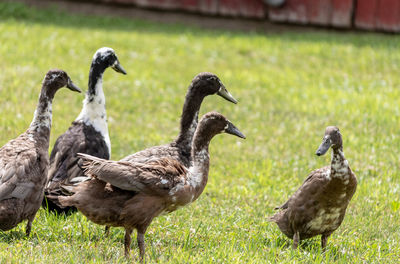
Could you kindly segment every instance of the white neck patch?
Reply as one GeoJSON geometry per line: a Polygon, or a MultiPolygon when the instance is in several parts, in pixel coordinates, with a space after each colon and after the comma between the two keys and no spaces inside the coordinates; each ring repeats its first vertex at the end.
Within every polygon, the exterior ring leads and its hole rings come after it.
{"type": "Polygon", "coordinates": [[[204,166],[204,163],[209,160],[209,155],[207,150],[208,149],[204,148],[194,155],[192,164],[190,168],[189,167],[188,177],[188,181],[191,186],[195,188],[200,186],[205,176],[202,170],[202,166],[204,166]]]}
{"type": "Polygon", "coordinates": [[[111,157],[111,144],[109,136],[108,129],[106,110],[105,104],[106,104],[105,98],[102,86],[102,74],[98,79],[95,87],[96,95],[90,95],[92,100],[90,102],[88,94],[86,94],[81,112],[75,121],[84,123],[89,126],[93,126],[95,130],[99,132],[103,137],[107,145],[111,157]]]}
{"type": "Polygon", "coordinates": [[[188,175],[188,179],[189,185],[195,188],[199,187],[200,186],[204,176],[200,168],[196,166],[193,166],[189,168],[188,175]]]}
{"type": "Polygon", "coordinates": [[[335,153],[333,150],[332,153],[331,169],[336,173],[332,174],[331,172],[331,176],[334,177],[339,177],[344,179],[344,180],[348,179],[349,175],[349,165],[347,160],[345,159],[344,154],[341,150],[338,150],[338,153],[335,153]]]}
{"type": "Polygon", "coordinates": [[[32,121],[30,125],[30,128],[34,130],[39,129],[41,128],[39,127],[46,127],[50,129],[51,128],[52,118],[52,104],[51,100],[48,100],[47,106],[45,109],[41,110],[40,111],[40,106],[38,106],[34,113],[34,116],[32,121]]]}

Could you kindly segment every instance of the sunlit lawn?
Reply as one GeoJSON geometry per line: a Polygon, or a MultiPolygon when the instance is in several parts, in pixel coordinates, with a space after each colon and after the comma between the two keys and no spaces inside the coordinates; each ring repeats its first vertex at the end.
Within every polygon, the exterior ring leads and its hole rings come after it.
{"type": "MultiPolygon", "coordinates": [[[[47,70],[57,67],[67,71],[76,84],[86,89],[89,67],[94,51],[103,46],[113,47],[128,75],[124,76],[108,70],[104,77],[113,159],[118,159],[149,146],[170,142],[178,133],[180,115],[186,90],[193,76],[202,71],[210,71],[217,74],[229,90],[239,101],[238,105],[231,104],[216,96],[207,98],[200,112],[215,110],[227,116],[248,138],[243,140],[224,134],[215,138],[210,145],[211,166],[208,185],[200,198],[193,204],[168,215],[155,219],[146,234],[147,258],[150,262],[193,263],[295,263],[397,263],[400,257],[400,175],[399,171],[400,139],[398,135],[400,116],[400,37],[392,35],[354,33],[290,31],[279,34],[262,34],[204,30],[189,26],[160,24],[126,19],[69,15],[53,10],[33,10],[16,3],[0,3],[0,145],[22,133],[31,121],[43,77],[47,70]],[[266,221],[267,216],[273,214],[273,207],[282,203],[295,191],[311,170],[330,164],[330,155],[319,157],[314,155],[327,125],[338,125],[344,138],[344,150],[351,167],[358,177],[359,185],[342,225],[330,238],[326,252],[321,252],[319,238],[305,241],[297,251],[291,250],[291,241],[282,234],[275,225],[266,221]]],[[[104,237],[103,227],[92,223],[79,213],[68,218],[54,215],[40,209],[34,222],[31,237],[24,238],[24,224],[9,232],[0,232],[0,263],[111,263],[128,261],[123,256],[123,229],[113,228],[110,237],[104,237]]],[[[51,145],[79,114],[83,96],[64,90],[55,96],[51,145]]],[[[137,260],[138,250],[133,242],[132,258],[137,260]]]]}

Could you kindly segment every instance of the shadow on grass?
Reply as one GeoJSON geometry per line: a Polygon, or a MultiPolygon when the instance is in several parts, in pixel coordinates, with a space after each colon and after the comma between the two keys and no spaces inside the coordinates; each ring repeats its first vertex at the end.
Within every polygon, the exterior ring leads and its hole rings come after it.
{"type": "MultiPolygon", "coordinates": [[[[49,8],[39,9],[33,7],[29,7],[22,3],[8,2],[0,2],[0,16],[3,20],[15,20],[30,23],[53,24],[59,26],[70,28],[82,28],[136,32],[157,33],[180,34],[191,33],[197,36],[214,36],[218,37],[222,34],[228,34],[232,33],[236,36],[261,36],[266,34],[253,32],[249,33],[236,31],[201,29],[196,26],[188,26],[183,23],[185,22],[168,24],[159,22],[150,22],[142,20],[124,18],[124,17],[92,15],[79,15],[71,14],[61,10],[55,5],[49,8]]],[[[345,44],[350,44],[356,47],[369,46],[373,48],[386,48],[391,47],[397,49],[398,43],[394,39],[400,39],[398,36],[390,35],[365,33],[361,32],[346,33],[328,32],[298,32],[290,31],[289,34],[276,33],[268,34],[268,38],[273,39],[281,39],[293,42],[300,42],[304,43],[313,42],[319,42],[345,44]]]]}

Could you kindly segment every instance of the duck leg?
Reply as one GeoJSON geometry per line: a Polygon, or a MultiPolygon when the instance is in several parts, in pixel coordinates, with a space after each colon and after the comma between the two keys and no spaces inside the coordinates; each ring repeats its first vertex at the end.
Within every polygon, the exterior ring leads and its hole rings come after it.
{"type": "Polygon", "coordinates": [[[124,243],[125,249],[125,257],[129,257],[130,251],[131,238],[132,228],[125,228],[126,232],[125,233],[124,243]]]}
{"type": "Polygon", "coordinates": [[[299,232],[297,231],[296,231],[293,237],[293,243],[292,247],[293,249],[297,249],[300,238],[299,232]]]}
{"type": "Polygon", "coordinates": [[[137,235],[137,241],[139,249],[140,255],[140,261],[143,262],[145,254],[145,250],[144,233],[146,232],[142,232],[138,230],[137,235]]]}
{"type": "Polygon", "coordinates": [[[26,235],[28,238],[31,232],[32,224],[32,223],[35,217],[35,213],[33,216],[28,217],[28,222],[26,226],[26,235]]]}
{"type": "Polygon", "coordinates": [[[329,239],[330,234],[322,234],[321,237],[321,246],[323,250],[326,248],[328,237],[329,239]]]}

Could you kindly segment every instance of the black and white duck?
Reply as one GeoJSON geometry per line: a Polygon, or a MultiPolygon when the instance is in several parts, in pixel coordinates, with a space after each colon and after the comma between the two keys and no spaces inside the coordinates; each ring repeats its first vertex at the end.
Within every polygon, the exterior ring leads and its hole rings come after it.
{"type": "Polygon", "coordinates": [[[109,159],[111,154],[111,146],[108,129],[106,111],[106,102],[102,84],[104,71],[109,67],[119,73],[126,74],[117,57],[113,49],[104,47],[97,50],[94,55],[90,68],[88,88],[81,113],[64,134],[58,137],[51,153],[50,158],[50,166],[48,176],[48,183],[45,189],[45,195],[46,199],[42,202],[44,206],[59,213],[64,212],[72,211],[76,208],[64,207],[58,203],[57,195],[67,195],[60,186],[62,184],[69,184],[75,181],[83,180],[82,176],[83,174],[77,163],[78,159],[76,155],[78,152],[85,153],[104,159],[109,159]]]}
{"type": "Polygon", "coordinates": [[[140,151],[130,155],[123,159],[124,161],[135,162],[145,162],[152,159],[156,159],[164,157],[172,157],[186,167],[190,166],[192,141],[198,122],[198,116],[201,105],[205,97],[211,95],[216,94],[231,102],[236,104],[237,100],[230,94],[218,77],[214,74],[206,72],[202,72],[194,77],[188,89],[183,108],[180,123],[180,132],[177,138],[172,142],[166,145],[156,146],[140,151]]]}
{"type": "Polygon", "coordinates": [[[43,199],[43,192],[46,182],[49,162],[48,151],[52,117],[52,102],[56,92],[61,88],[65,86],[73,91],[80,92],[79,88],[73,84],[67,73],[61,70],[50,70],[46,75],[43,81],[38,103],[33,120],[27,131],[16,138],[10,141],[0,148],[0,229],[4,231],[10,230],[24,220],[28,220],[26,228],[26,236],[30,235],[32,223],[43,199]]]}
{"type": "Polygon", "coordinates": [[[290,197],[286,203],[279,207],[275,208],[281,210],[268,219],[276,223],[280,229],[285,235],[293,240],[293,248],[297,248],[299,241],[319,235],[321,235],[321,248],[326,247],[328,237],[340,226],[343,220],[349,203],[356,190],[357,182],[355,175],[350,168],[348,162],[345,158],[343,151],[342,137],[338,128],[334,126],[329,126],[326,129],[323,141],[316,153],[317,156],[324,155],[331,146],[332,150],[332,156],[331,165],[311,172],[300,188],[290,197]]]}
{"type": "Polygon", "coordinates": [[[129,256],[131,240],[131,233],[135,228],[138,232],[137,239],[142,261],[145,254],[144,234],[153,219],[162,213],[168,213],[174,211],[178,208],[195,201],[203,191],[207,183],[209,170],[209,154],[208,149],[211,139],[216,135],[223,132],[242,138],[246,138],[232,123],[219,113],[211,112],[203,116],[197,128],[193,139],[192,162],[190,166],[186,166],[177,160],[173,153],[154,160],[149,160],[145,163],[131,162],[125,160],[115,161],[101,159],[84,154],[78,154],[82,159],[86,175],[93,178],[89,181],[83,182],[74,188],[75,195],[68,197],[59,197],[61,204],[65,206],[75,206],[89,219],[98,224],[125,228],[125,255],[129,256]],[[114,187],[110,190],[104,190],[107,182],[114,187]]]}

